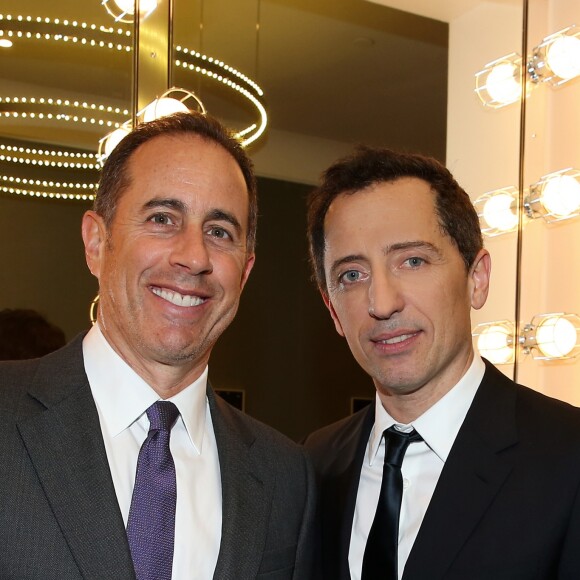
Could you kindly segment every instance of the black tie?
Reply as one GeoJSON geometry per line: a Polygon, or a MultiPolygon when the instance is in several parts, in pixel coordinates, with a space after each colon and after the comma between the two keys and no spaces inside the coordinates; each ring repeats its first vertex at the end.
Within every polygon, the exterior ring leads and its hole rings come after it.
{"type": "Polygon", "coordinates": [[[399,520],[403,488],[401,466],[406,449],[411,442],[422,441],[421,437],[414,429],[410,432],[406,433],[396,430],[394,426],[384,431],[383,436],[385,440],[385,453],[382,482],[375,517],[367,541],[363,560],[362,575],[362,580],[397,580],[398,568],[398,542],[399,520]]]}

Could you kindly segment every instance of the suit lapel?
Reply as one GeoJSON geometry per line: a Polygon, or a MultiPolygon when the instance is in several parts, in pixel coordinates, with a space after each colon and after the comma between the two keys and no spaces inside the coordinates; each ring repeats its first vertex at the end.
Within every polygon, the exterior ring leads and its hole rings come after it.
{"type": "Polygon", "coordinates": [[[327,455],[334,458],[333,463],[325,472],[321,485],[320,496],[323,532],[323,556],[328,578],[350,580],[348,557],[357,494],[361,470],[368,441],[374,421],[374,404],[370,404],[367,409],[361,411],[359,416],[353,418],[348,430],[335,440],[334,447],[327,455]]]}
{"type": "Polygon", "coordinates": [[[85,579],[134,578],[133,570],[123,523],[109,469],[99,424],[98,416],[82,363],[81,337],[60,352],[41,360],[29,392],[37,410],[18,421],[18,429],[48,501],[82,575],[85,579]]]}
{"type": "Polygon", "coordinates": [[[515,391],[511,382],[488,363],[485,375],[446,462],[406,565],[403,580],[428,578],[435,580],[442,578],[482,517],[512,469],[511,459],[503,451],[518,443],[515,425],[515,391]]]}
{"type": "Polygon", "coordinates": [[[208,398],[219,455],[222,489],[222,532],[220,549],[214,578],[224,580],[255,577],[258,572],[267,535],[267,522],[270,511],[274,484],[272,471],[257,458],[255,437],[234,410],[212,392],[208,385],[208,398]]]}

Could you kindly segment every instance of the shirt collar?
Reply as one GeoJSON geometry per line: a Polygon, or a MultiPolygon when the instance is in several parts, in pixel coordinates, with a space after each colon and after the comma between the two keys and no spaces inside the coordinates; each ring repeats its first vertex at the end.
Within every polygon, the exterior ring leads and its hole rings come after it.
{"type": "Polygon", "coordinates": [[[403,425],[395,421],[384,408],[378,395],[375,398],[375,423],[369,441],[368,454],[368,462],[372,465],[381,444],[383,431],[394,425],[402,431],[409,431],[414,427],[425,442],[441,460],[445,462],[461,426],[472,403],[485,371],[485,365],[479,354],[475,353],[473,360],[469,368],[456,385],[431,407],[409,425],[403,425]]]}
{"type": "MultiPolygon", "coordinates": [[[[98,409],[101,422],[113,438],[129,427],[143,415],[148,407],[160,399],[159,395],[117,354],[107,341],[96,323],[83,339],[83,355],[85,369],[94,399],[98,409]]],[[[168,399],[177,406],[191,442],[197,452],[201,454],[205,427],[207,403],[206,392],[208,369],[207,365],[199,378],[176,395],[168,399]]]]}

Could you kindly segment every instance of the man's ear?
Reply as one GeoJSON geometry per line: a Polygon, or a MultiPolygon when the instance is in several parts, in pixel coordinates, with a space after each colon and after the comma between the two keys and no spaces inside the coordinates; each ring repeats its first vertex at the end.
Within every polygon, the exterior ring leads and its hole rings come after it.
{"type": "Polygon", "coordinates": [[[242,274],[241,285],[240,291],[241,289],[242,291],[249,277],[250,273],[253,268],[255,261],[255,254],[251,253],[246,259],[246,263],[242,274]]]}
{"type": "Polygon", "coordinates": [[[91,209],[84,214],[82,221],[82,236],[85,248],[85,253],[86,261],[90,271],[95,277],[99,278],[105,248],[107,233],[106,227],[102,218],[91,209]]]}
{"type": "Polygon", "coordinates": [[[483,307],[488,297],[491,271],[491,258],[489,252],[482,248],[478,253],[470,269],[469,278],[471,304],[474,309],[479,309],[483,307]]]}
{"type": "Polygon", "coordinates": [[[344,337],[345,335],[341,324],[337,314],[332,304],[329,296],[327,292],[323,289],[319,289],[323,300],[325,304],[328,309],[333,320],[338,334],[344,337]]]}

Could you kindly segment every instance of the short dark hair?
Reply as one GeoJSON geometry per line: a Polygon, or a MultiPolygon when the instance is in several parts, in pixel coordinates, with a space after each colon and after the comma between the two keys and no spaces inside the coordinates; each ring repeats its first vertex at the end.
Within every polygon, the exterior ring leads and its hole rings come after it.
{"type": "Polygon", "coordinates": [[[451,238],[462,256],[467,270],[470,268],[478,252],[483,246],[483,239],[477,213],[468,195],[459,185],[447,168],[433,158],[417,154],[401,153],[389,149],[359,146],[352,155],[338,160],[323,173],[321,184],[308,195],[308,203],[307,228],[310,256],[316,282],[323,291],[327,291],[324,267],[324,254],[325,242],[324,223],[326,214],[333,200],[341,194],[353,194],[381,182],[392,182],[405,177],[415,177],[428,183],[435,194],[435,206],[440,226],[445,234],[451,238]]]}
{"type": "Polygon", "coordinates": [[[130,158],[140,146],[158,136],[191,134],[215,143],[223,147],[233,158],[241,169],[247,188],[249,200],[247,243],[248,251],[252,252],[255,247],[257,220],[257,187],[252,163],[238,139],[216,119],[210,115],[193,112],[182,112],[163,117],[153,121],[140,124],[123,138],[106,160],[103,166],[93,208],[104,220],[108,229],[113,221],[117,205],[124,191],[130,184],[130,176],[127,169],[130,158]]]}
{"type": "Polygon", "coordinates": [[[5,309],[0,312],[0,360],[18,360],[29,359],[43,356],[65,345],[66,341],[64,332],[58,327],[51,323],[37,311],[29,309],[5,309]]]}

